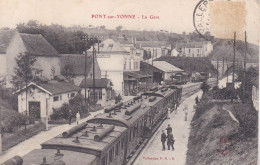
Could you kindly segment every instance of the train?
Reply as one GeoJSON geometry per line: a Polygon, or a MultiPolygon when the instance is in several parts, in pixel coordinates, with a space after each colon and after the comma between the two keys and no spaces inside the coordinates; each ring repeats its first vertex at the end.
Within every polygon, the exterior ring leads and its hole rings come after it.
{"type": "Polygon", "coordinates": [[[204,72],[193,72],[191,77],[191,81],[194,82],[201,82],[205,81],[209,78],[209,74],[204,72]]]}
{"type": "Polygon", "coordinates": [[[180,102],[182,95],[182,87],[180,86],[171,85],[159,88],[155,88],[141,94],[126,102],[121,102],[105,109],[103,113],[98,114],[92,118],[41,144],[41,149],[36,149],[21,157],[17,156],[6,161],[3,165],[84,165],[121,165],[130,164],[131,159],[135,153],[140,147],[144,141],[149,139],[160,125],[166,118],[169,107],[173,110],[177,108],[180,102]]]}

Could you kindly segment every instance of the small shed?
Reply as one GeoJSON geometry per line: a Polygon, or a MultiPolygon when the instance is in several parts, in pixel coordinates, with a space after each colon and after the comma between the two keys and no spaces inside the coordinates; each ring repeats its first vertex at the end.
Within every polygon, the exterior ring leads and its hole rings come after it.
{"type": "Polygon", "coordinates": [[[45,120],[47,115],[48,116],[52,114],[53,113],[53,109],[60,108],[64,103],[68,103],[70,99],[77,95],[80,92],[81,88],[70,83],[63,81],[64,82],[52,81],[48,81],[48,82],[36,84],[37,83],[31,83],[16,92],[18,95],[18,112],[21,113],[26,114],[35,119],[40,119],[45,120]]]}

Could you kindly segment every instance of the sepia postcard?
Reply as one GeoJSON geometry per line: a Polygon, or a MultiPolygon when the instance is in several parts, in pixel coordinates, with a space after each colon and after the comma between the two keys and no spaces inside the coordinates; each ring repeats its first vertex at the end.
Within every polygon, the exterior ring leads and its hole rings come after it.
{"type": "Polygon", "coordinates": [[[259,163],[258,157],[259,77],[259,49],[260,9],[259,0],[56,0],[0,0],[0,165],[7,165],[255,165],[259,163]]]}

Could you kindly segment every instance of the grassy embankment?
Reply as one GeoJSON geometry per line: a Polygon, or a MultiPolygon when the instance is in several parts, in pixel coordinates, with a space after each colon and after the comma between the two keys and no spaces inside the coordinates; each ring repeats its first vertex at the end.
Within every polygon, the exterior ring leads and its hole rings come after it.
{"type": "Polygon", "coordinates": [[[4,151],[29,138],[37,134],[41,131],[45,129],[45,125],[43,123],[39,122],[34,124],[30,124],[26,126],[26,133],[25,130],[25,126],[26,125],[22,124],[25,118],[25,116],[19,113],[13,109],[7,101],[1,98],[0,97],[0,102],[1,120],[2,140],[2,147],[3,151],[4,151]]]}
{"type": "Polygon", "coordinates": [[[187,157],[186,161],[186,165],[207,165],[212,164],[217,165],[222,164],[233,165],[249,165],[257,164],[257,154],[258,152],[257,147],[258,143],[257,139],[258,123],[258,113],[252,108],[250,104],[234,103],[213,101],[211,94],[206,94],[208,95],[204,95],[200,103],[197,108],[196,112],[193,118],[191,125],[191,130],[188,145],[187,157]],[[240,122],[238,123],[233,120],[227,110],[233,113],[234,117],[240,122]]]}

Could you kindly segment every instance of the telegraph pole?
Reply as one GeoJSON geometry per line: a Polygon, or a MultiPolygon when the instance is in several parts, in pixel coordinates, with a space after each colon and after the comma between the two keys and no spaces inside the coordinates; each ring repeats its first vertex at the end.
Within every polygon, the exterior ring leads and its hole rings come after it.
{"type": "Polygon", "coordinates": [[[2,128],[1,124],[2,120],[2,107],[0,107],[0,155],[2,152],[2,128]]]}
{"type": "Polygon", "coordinates": [[[95,56],[96,52],[94,46],[95,46],[94,39],[95,38],[92,38],[93,44],[93,90],[94,96],[93,100],[94,102],[93,103],[95,109],[95,56]]]}
{"type": "Polygon", "coordinates": [[[233,100],[234,86],[234,81],[235,67],[235,63],[236,49],[235,51],[236,47],[236,32],[234,32],[234,51],[233,62],[233,66],[232,81],[232,92],[231,101],[233,104],[233,100]]]}
{"type": "Polygon", "coordinates": [[[217,86],[218,88],[219,80],[219,62],[217,58],[217,86]]]}
{"type": "Polygon", "coordinates": [[[224,61],[225,63],[224,58],[223,56],[222,65],[222,76],[221,76],[223,80],[224,72],[224,61]]]}
{"type": "Polygon", "coordinates": [[[227,84],[228,82],[228,75],[229,77],[228,72],[228,58],[226,56],[226,63],[227,67],[226,71],[227,75],[227,84]]]}
{"type": "MultiPolygon", "coordinates": [[[[87,94],[86,90],[87,92],[86,87],[86,82],[87,72],[86,68],[87,62],[87,49],[85,52],[85,60],[84,58],[85,62],[85,66],[83,67],[85,67],[84,72],[84,82],[85,80],[84,85],[84,90],[85,100],[85,104],[87,101],[87,94]]],[[[87,36],[85,35],[84,34],[83,39],[86,43],[87,40],[87,36]]]]}
{"type": "Polygon", "coordinates": [[[243,96],[242,101],[245,102],[245,90],[246,76],[246,69],[247,55],[247,35],[245,30],[245,49],[244,64],[244,68],[243,83],[243,96]]]}

